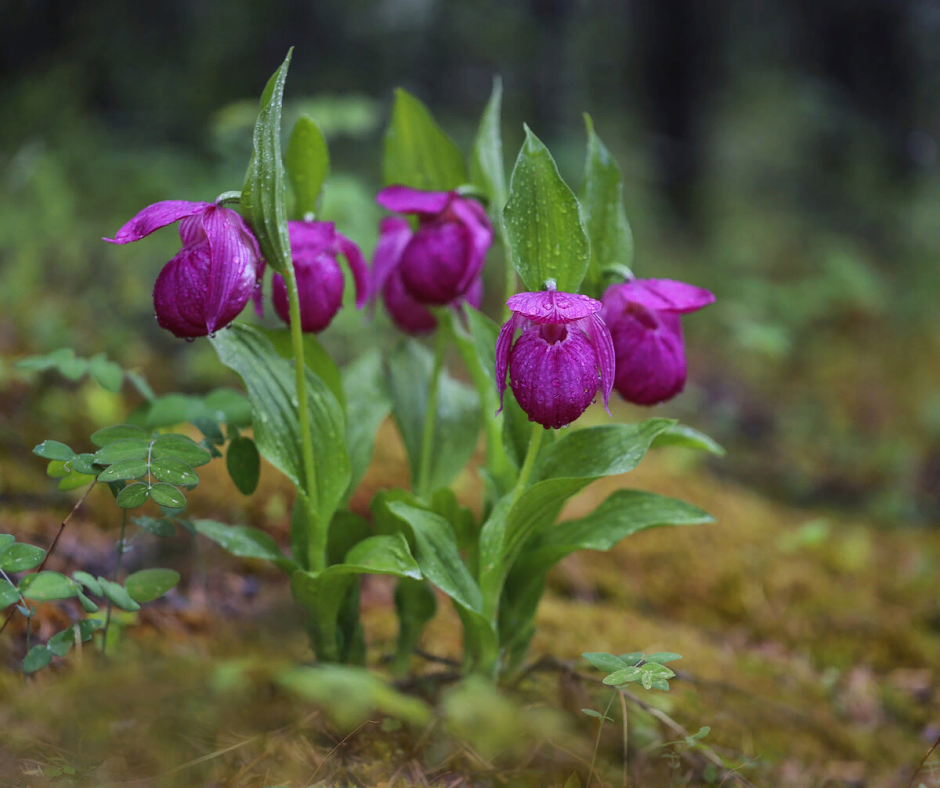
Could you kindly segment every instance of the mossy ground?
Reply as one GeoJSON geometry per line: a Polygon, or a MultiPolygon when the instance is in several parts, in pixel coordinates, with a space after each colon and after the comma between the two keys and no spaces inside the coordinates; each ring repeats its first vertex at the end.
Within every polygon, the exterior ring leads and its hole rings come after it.
{"type": "MultiPolygon", "coordinates": [[[[561,786],[575,772],[585,784],[598,724],[579,710],[604,709],[611,693],[578,657],[583,651],[673,651],[684,655],[670,693],[635,691],[647,710],[628,700],[627,779],[632,786],[735,784],[737,778],[708,765],[714,754],[687,750],[677,726],[691,733],[710,725],[705,743],[754,786],[905,786],[940,731],[940,530],[884,529],[832,513],[785,508],[720,477],[696,455],[676,449],[655,451],[628,476],[595,484],[568,506],[571,517],[584,512],[618,484],[685,498],[711,512],[718,522],[704,527],[653,530],[633,536],[609,553],[573,555],[552,574],[531,656],[554,658],[499,695],[462,690],[450,680],[409,682],[405,688],[435,705],[444,717],[425,725],[396,725],[373,713],[359,728],[330,720],[330,708],[319,708],[282,689],[277,672],[310,658],[299,617],[280,573],[255,563],[234,561],[206,543],[195,554],[187,536],[165,543],[142,538],[129,561],[177,566],[185,577],[178,592],[129,620],[106,662],[89,649],[26,681],[14,669],[23,647],[22,627],[11,624],[0,641],[0,656],[10,669],[0,674],[0,786],[103,785],[240,787],[331,785],[561,786]]],[[[194,506],[221,519],[262,525],[286,541],[289,491],[267,467],[260,494],[240,500],[214,464],[205,468],[194,506]]],[[[63,535],[51,568],[106,572],[117,531],[116,511],[103,493],[73,518],[63,535]]],[[[390,654],[395,632],[390,585],[371,578],[363,588],[364,620],[372,655],[390,654]]],[[[49,544],[66,509],[5,511],[0,528],[40,545],[49,544]]],[[[353,506],[364,507],[372,488],[407,481],[392,429],[385,427],[371,472],[353,506]]],[[[623,735],[619,702],[601,736],[595,785],[623,784],[623,735]]],[[[443,603],[422,644],[427,653],[451,659],[460,654],[459,621],[443,603]]],[[[68,619],[52,604],[42,607],[38,636],[47,636],[68,619]]],[[[933,753],[913,784],[940,785],[940,753],[933,753]]],[[[415,657],[416,674],[451,673],[450,666],[415,657]]],[[[457,484],[470,500],[477,490],[472,475],[457,484]]]]}

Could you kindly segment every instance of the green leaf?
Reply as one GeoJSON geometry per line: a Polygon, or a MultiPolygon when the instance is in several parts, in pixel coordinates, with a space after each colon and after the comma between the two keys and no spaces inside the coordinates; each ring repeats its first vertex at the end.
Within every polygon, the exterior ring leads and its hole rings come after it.
{"type": "Polygon", "coordinates": [[[56,367],[61,363],[74,358],[74,350],[70,348],[59,348],[47,354],[31,356],[17,361],[13,364],[14,368],[29,371],[41,372],[56,367]]]}
{"type": "Polygon", "coordinates": [[[708,436],[684,424],[677,424],[657,437],[653,444],[653,448],[668,446],[680,447],[705,451],[718,456],[724,456],[726,452],[718,443],[708,436]]]}
{"type": "Polygon", "coordinates": [[[162,457],[152,460],[150,467],[151,473],[156,479],[173,485],[191,487],[197,485],[199,481],[199,477],[188,463],[175,457],[162,457]]]}
{"type": "Polygon", "coordinates": [[[627,666],[634,666],[644,659],[644,652],[630,652],[632,653],[622,654],[619,657],[627,666]]]}
{"type": "Polygon", "coordinates": [[[58,441],[52,440],[45,440],[33,449],[33,453],[46,459],[61,461],[66,461],[75,456],[75,452],[67,445],[58,441]]]}
{"type": "Polygon", "coordinates": [[[603,684],[614,686],[632,682],[640,679],[644,675],[640,668],[634,666],[621,669],[610,674],[603,679],[603,684]]]}
{"type": "Polygon", "coordinates": [[[384,138],[383,177],[385,185],[399,184],[416,189],[438,191],[450,191],[465,183],[467,179],[463,157],[458,148],[436,123],[425,104],[399,87],[395,92],[395,97],[391,119],[384,138]]]}
{"type": "Polygon", "coordinates": [[[124,372],[121,366],[112,361],[109,361],[104,353],[99,353],[88,360],[88,369],[93,378],[105,389],[112,392],[119,392],[123,382],[124,372]]]}
{"type": "Polygon", "coordinates": [[[214,390],[205,396],[204,405],[214,418],[231,426],[242,427],[251,426],[251,403],[244,393],[228,388],[220,388],[214,390]]]}
{"type": "Polygon", "coordinates": [[[98,606],[83,593],[79,590],[76,594],[84,611],[89,614],[97,612],[98,606]]]}
{"type": "Polygon", "coordinates": [[[62,478],[57,486],[60,491],[67,491],[81,487],[96,481],[96,476],[91,474],[86,474],[73,472],[62,478]]]}
{"type": "Polygon", "coordinates": [[[391,403],[385,382],[381,356],[378,351],[372,350],[362,355],[342,370],[342,381],[346,404],[346,443],[349,453],[351,470],[347,498],[351,495],[367,470],[372,457],[377,430],[391,411],[391,403]]]}
{"type": "Polygon", "coordinates": [[[124,586],[130,597],[138,603],[150,602],[162,596],[178,584],[180,580],[180,574],[172,569],[150,568],[133,573],[125,579],[124,586]]]}
{"type": "Polygon", "coordinates": [[[99,449],[95,454],[95,463],[102,465],[110,465],[119,461],[131,459],[146,459],[151,449],[150,439],[134,438],[127,438],[114,441],[99,449]]]}
{"type": "Polygon", "coordinates": [[[506,205],[507,193],[500,120],[502,97],[502,82],[499,76],[495,76],[493,82],[491,96],[484,110],[474,142],[470,168],[471,182],[479,188],[487,197],[490,204],[490,214],[498,220],[502,217],[502,208],[506,205]]]}
{"type": "Polygon", "coordinates": [[[49,649],[55,656],[64,657],[75,643],[76,633],[82,642],[88,642],[92,638],[95,631],[104,626],[104,622],[98,619],[85,619],[75,623],[64,630],[52,636],[49,640],[47,645],[49,649]]]}
{"type": "Polygon", "coordinates": [[[148,500],[149,486],[145,483],[137,482],[124,487],[117,495],[116,502],[119,507],[127,509],[132,509],[143,505],[148,500]]]}
{"type": "Polygon", "coordinates": [[[260,456],[254,441],[246,436],[239,436],[230,442],[226,451],[226,468],[237,489],[244,495],[251,495],[257,487],[260,477],[260,456]]]}
{"type": "Polygon", "coordinates": [[[589,652],[580,655],[585,659],[593,666],[606,673],[611,673],[628,667],[624,661],[612,654],[600,652],[589,652]]]}
{"type": "Polygon", "coordinates": [[[43,571],[38,573],[26,576],[20,582],[19,590],[23,597],[35,601],[40,602],[70,598],[76,595],[77,590],[74,583],[60,573],[51,571],[43,571]]]}
{"type": "MultiPolygon", "coordinates": [[[[341,372],[332,357],[314,333],[303,333],[304,359],[306,366],[325,383],[341,405],[345,408],[345,395],[341,372]]],[[[292,364],[293,360],[293,345],[289,329],[269,329],[261,328],[260,330],[271,342],[278,354],[292,364]]]]}
{"type": "Polygon", "coordinates": [[[41,564],[45,556],[45,551],[32,545],[17,542],[0,553],[0,569],[6,572],[18,572],[30,570],[41,564]]]}
{"type": "Polygon", "coordinates": [[[98,596],[102,595],[101,587],[93,576],[86,572],[80,570],[73,572],[72,576],[75,580],[82,584],[87,588],[89,592],[98,596]]]}
{"type": "MultiPolygon", "coordinates": [[[[439,386],[428,486],[429,491],[447,485],[464,467],[476,448],[480,422],[479,401],[476,392],[466,385],[459,383],[443,370],[439,386]]],[[[402,342],[389,353],[386,379],[393,406],[393,413],[408,454],[412,480],[416,480],[422,461],[424,421],[434,364],[433,354],[415,340],[408,339],[402,342]]]]}
{"type": "Polygon", "coordinates": [[[44,645],[38,644],[30,649],[23,661],[23,673],[30,674],[42,669],[49,665],[53,656],[52,652],[44,645]]]}
{"type": "Polygon", "coordinates": [[[281,154],[280,133],[284,85],[293,49],[291,48],[282,64],[269,80],[261,99],[261,107],[253,133],[253,151],[241,197],[240,206],[244,216],[251,226],[259,242],[263,256],[274,271],[283,273],[291,263],[285,199],[285,172],[281,154]]]}
{"type": "Polygon", "coordinates": [[[0,555],[17,541],[13,535],[2,533],[0,536],[0,555]]]}
{"type": "Polygon", "coordinates": [[[152,501],[165,508],[170,509],[182,509],[186,503],[185,495],[176,487],[170,484],[161,482],[152,485],[149,490],[149,496],[152,501]]]}
{"type": "Polygon", "coordinates": [[[80,453],[67,462],[72,472],[76,472],[81,475],[86,475],[97,476],[100,470],[99,468],[95,467],[94,458],[94,454],[90,453],[80,453]]]}
{"type": "Polygon", "coordinates": [[[301,115],[296,122],[291,133],[285,158],[286,171],[295,197],[295,213],[298,218],[317,213],[317,199],[330,170],[329,154],[326,140],[320,128],[314,120],[306,115],[301,115]]]}
{"type": "Polygon", "coordinates": [[[47,466],[46,473],[49,477],[56,478],[62,478],[69,475],[70,471],[66,464],[67,461],[57,460],[51,460],[47,466]]]}
{"type": "Polygon", "coordinates": [[[152,461],[167,458],[174,458],[183,461],[193,468],[206,464],[212,459],[211,453],[187,436],[173,433],[162,435],[154,440],[151,451],[152,461]]]}
{"type": "Polygon", "coordinates": [[[645,656],[645,662],[661,664],[682,659],[682,656],[678,654],[670,652],[658,652],[645,656]]]}
{"type": "Polygon", "coordinates": [[[96,446],[103,447],[118,440],[129,439],[149,439],[149,435],[141,428],[130,424],[121,424],[101,429],[92,434],[90,438],[91,442],[96,446]]]}
{"type": "MultiPolygon", "coordinates": [[[[573,772],[566,781],[563,788],[581,788],[581,783],[577,773],[573,772]]],[[[599,714],[595,712],[595,713],[589,716],[596,716],[610,721],[610,718],[599,714]]],[[[586,713],[587,713],[593,710],[581,709],[586,713]]]]}
{"type": "MultiPolygon", "coordinates": [[[[254,408],[254,437],[260,453],[286,475],[299,488],[304,489],[305,483],[297,409],[293,403],[297,399],[294,368],[278,355],[269,341],[259,331],[244,325],[236,324],[210,339],[223,364],[237,372],[244,381],[254,408]]],[[[318,500],[314,502],[319,516],[328,521],[345,493],[350,477],[350,465],[345,443],[345,419],[339,403],[322,380],[308,369],[306,380],[311,435],[315,460],[318,500]]]]}
{"type": "Polygon", "coordinates": [[[211,520],[200,519],[192,521],[196,531],[222,547],[230,553],[238,557],[272,561],[289,573],[299,568],[296,563],[285,557],[272,537],[262,530],[247,526],[231,526],[211,520]]]}
{"type": "Polygon", "coordinates": [[[526,125],[526,136],[512,173],[509,198],[503,212],[503,217],[515,267],[529,291],[545,291],[548,282],[553,281],[558,291],[576,293],[587,270],[590,256],[589,242],[583,225],[578,202],[571,190],[563,180],[549,151],[526,125]]]}
{"type": "Polygon", "coordinates": [[[176,532],[176,527],[172,520],[165,518],[155,518],[144,516],[132,518],[132,522],[143,530],[155,536],[163,538],[169,538],[174,536],[176,532]]]}
{"type": "Polygon", "coordinates": [[[126,370],[125,374],[127,378],[142,397],[147,400],[154,400],[155,394],[143,374],[135,370],[126,370]]]}
{"type": "Polygon", "coordinates": [[[125,588],[119,584],[106,579],[99,576],[97,579],[104,596],[110,600],[113,604],[122,610],[129,612],[135,612],[140,609],[140,605],[132,599],[125,588]]]}
{"type": "Polygon", "coordinates": [[[19,601],[19,594],[16,587],[12,585],[10,581],[5,578],[0,578],[0,610],[1,610],[19,601]]]}
{"type": "Polygon", "coordinates": [[[599,299],[604,287],[603,271],[613,266],[619,266],[628,269],[632,266],[633,248],[633,238],[624,207],[622,195],[622,173],[616,161],[596,134],[590,117],[586,112],[584,116],[588,138],[584,177],[579,196],[591,250],[585,293],[599,299]]]}
{"type": "Polygon", "coordinates": [[[586,708],[580,710],[588,716],[598,719],[602,719],[608,721],[613,721],[608,717],[595,710],[586,708]]]}
{"type": "Polygon", "coordinates": [[[148,466],[146,459],[128,459],[116,462],[103,471],[98,474],[98,481],[106,482],[137,479],[147,474],[148,466]]]}

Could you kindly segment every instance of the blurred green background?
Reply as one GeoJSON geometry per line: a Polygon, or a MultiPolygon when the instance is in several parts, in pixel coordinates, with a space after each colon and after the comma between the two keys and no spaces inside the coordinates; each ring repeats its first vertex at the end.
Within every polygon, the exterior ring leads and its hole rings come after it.
{"type": "MultiPolygon", "coordinates": [[[[0,451],[9,458],[0,471],[0,502],[48,489],[42,477],[25,476],[21,466],[39,468],[29,451],[42,438],[87,437],[89,427],[121,418],[134,397],[113,398],[89,381],[69,382],[14,370],[15,359],[69,345],[85,357],[103,350],[124,366],[142,368],[158,393],[204,391],[229,379],[205,343],[186,344],[157,329],[150,299],[155,275],[179,246],[174,231],[162,232],[130,248],[101,243],[143,206],[162,199],[208,200],[242,183],[258,94],[291,45],[296,47],[287,88],[287,122],[301,110],[313,114],[329,136],[333,161],[324,214],[370,253],[380,212],[371,199],[380,184],[380,139],[395,85],[422,97],[466,152],[496,73],[504,79],[504,141],[510,166],[526,121],[552,149],[567,180],[577,188],[584,156],[583,110],[624,168],[627,207],[636,240],[636,275],[684,279],[715,291],[717,305],[685,319],[691,373],[686,393],[655,413],[678,416],[719,439],[730,451],[715,467],[790,502],[849,509],[888,524],[933,522],[940,518],[940,386],[937,259],[940,248],[940,104],[940,4],[934,0],[714,0],[325,0],[277,3],[243,0],[135,4],[113,0],[0,0],[0,451]]],[[[348,307],[323,338],[342,358],[376,337],[348,307]]]]}

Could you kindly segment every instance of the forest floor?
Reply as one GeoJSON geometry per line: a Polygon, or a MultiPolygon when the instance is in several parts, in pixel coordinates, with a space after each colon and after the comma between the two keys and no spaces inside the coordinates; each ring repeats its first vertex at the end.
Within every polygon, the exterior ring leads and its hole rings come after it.
{"type": "MultiPolygon", "coordinates": [[[[414,676],[395,685],[435,709],[429,719],[402,723],[365,707],[342,714],[356,703],[340,681],[318,704],[282,677],[312,658],[283,574],[258,562],[240,561],[186,535],[160,542],[145,535],[136,543],[129,566],[170,565],[182,572],[184,581],[164,600],[116,619],[118,636],[107,659],[88,648],[25,680],[17,668],[25,644],[18,615],[0,641],[0,786],[215,786],[237,788],[328,786],[635,786],[753,785],[786,788],[940,786],[940,707],[940,530],[880,527],[835,512],[788,509],[716,474],[713,464],[681,449],[655,450],[628,476],[597,483],[571,502],[565,516],[578,516],[617,486],[641,488],[689,500],[716,516],[711,526],[643,531],[610,551],[569,557],[551,576],[531,651],[532,669],[515,684],[497,691],[460,683],[449,661],[460,656],[459,619],[443,599],[413,662],[414,676]],[[611,706],[589,777],[599,722],[580,710],[606,708],[612,692],[579,656],[584,651],[681,653],[670,693],[637,690],[611,706]],[[711,730],[699,742],[685,738],[706,726],[711,730]]],[[[200,470],[203,482],[192,500],[199,514],[267,528],[282,544],[287,542],[289,489],[265,466],[261,492],[241,500],[216,463],[200,470]]],[[[111,567],[118,524],[108,495],[100,491],[70,519],[48,568],[104,574],[111,567]]],[[[377,670],[393,648],[395,629],[392,587],[380,578],[368,578],[363,589],[363,621],[377,670]]],[[[0,531],[48,547],[71,503],[50,507],[7,508],[0,516],[0,531]]],[[[364,506],[370,489],[404,481],[401,451],[388,424],[381,433],[374,464],[352,506],[364,506]]],[[[49,603],[40,609],[37,635],[42,638],[68,623],[68,610],[49,603]]],[[[457,482],[460,496],[473,501],[477,483],[469,473],[457,482]]]]}

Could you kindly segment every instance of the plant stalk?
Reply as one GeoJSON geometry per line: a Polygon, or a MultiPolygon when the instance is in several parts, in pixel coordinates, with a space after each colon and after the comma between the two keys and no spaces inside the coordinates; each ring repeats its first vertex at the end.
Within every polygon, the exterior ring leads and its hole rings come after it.
{"type": "Polygon", "coordinates": [[[515,504],[527,486],[537,458],[545,429],[539,423],[533,423],[529,442],[524,462],[518,477],[513,491],[510,508],[515,504]]]}
{"type": "MultiPolygon", "coordinates": [[[[127,509],[122,509],[122,523],[120,535],[117,547],[117,559],[114,572],[112,578],[112,582],[117,582],[117,578],[119,573],[124,551],[126,526],[127,520],[127,509]]],[[[103,655],[106,653],[107,639],[113,608],[113,603],[109,596],[105,624],[103,629],[101,650],[103,655]]]]}
{"type": "MultiPolygon", "coordinates": [[[[435,353],[423,427],[422,442],[419,471],[415,486],[415,493],[423,499],[429,492],[431,465],[431,456],[433,451],[434,433],[437,411],[437,402],[444,362],[444,358],[447,342],[446,330],[439,328],[437,332],[435,344],[435,353]]],[[[439,321],[444,318],[441,314],[439,321]]]]}

